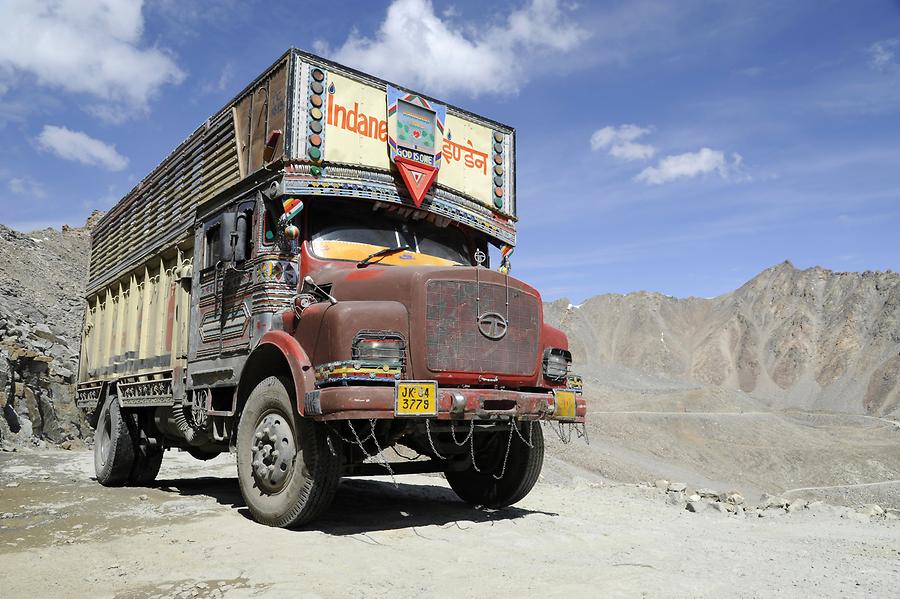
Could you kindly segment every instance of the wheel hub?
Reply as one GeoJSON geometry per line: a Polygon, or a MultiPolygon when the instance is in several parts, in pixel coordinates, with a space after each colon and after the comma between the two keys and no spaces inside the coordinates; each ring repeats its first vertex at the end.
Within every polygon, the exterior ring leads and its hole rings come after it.
{"type": "Polygon", "coordinates": [[[259,422],[254,433],[252,451],[252,468],[253,476],[258,486],[266,492],[274,492],[279,490],[283,485],[291,470],[296,453],[293,432],[285,417],[279,414],[270,413],[259,422]]]}

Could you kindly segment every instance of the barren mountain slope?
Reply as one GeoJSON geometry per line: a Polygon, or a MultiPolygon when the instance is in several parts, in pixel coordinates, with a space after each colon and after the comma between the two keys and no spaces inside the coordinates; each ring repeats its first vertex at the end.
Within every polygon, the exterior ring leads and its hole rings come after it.
{"type": "Polygon", "coordinates": [[[586,372],[603,364],[617,364],[648,373],[667,375],[700,383],[735,387],[778,408],[797,408],[883,415],[900,412],[900,274],[889,272],[839,273],[820,268],[801,270],[786,262],[766,270],[734,292],[713,299],[679,298],[644,292],[595,296],[576,308],[565,299],[546,305],[546,318],[567,332],[576,362],[586,372]]]}
{"type": "Polygon", "coordinates": [[[63,227],[62,231],[51,229],[21,233],[0,225],[0,405],[12,400],[22,422],[22,432],[16,437],[10,436],[4,420],[0,419],[0,434],[6,441],[15,440],[21,443],[44,439],[59,442],[81,436],[84,424],[74,405],[73,397],[83,311],[83,298],[90,251],[90,228],[101,214],[95,213],[82,228],[63,227]]]}

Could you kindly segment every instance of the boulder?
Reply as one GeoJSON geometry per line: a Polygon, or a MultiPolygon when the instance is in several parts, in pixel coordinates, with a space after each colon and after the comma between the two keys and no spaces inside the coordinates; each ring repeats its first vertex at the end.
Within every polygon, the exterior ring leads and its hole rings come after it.
{"type": "Polygon", "coordinates": [[[675,482],[670,482],[667,488],[668,492],[674,492],[678,493],[686,491],[686,485],[683,483],[675,482]]]}
{"type": "Polygon", "coordinates": [[[766,493],[764,493],[760,498],[760,506],[766,508],[785,508],[788,503],[784,498],[766,493]]]}
{"type": "Polygon", "coordinates": [[[726,494],[725,499],[726,502],[733,505],[742,505],[744,502],[744,498],[740,493],[733,492],[726,494]]]}
{"type": "Polygon", "coordinates": [[[692,501],[688,502],[685,509],[690,512],[695,513],[699,513],[706,510],[710,504],[702,501],[692,501]]]}
{"type": "Polygon", "coordinates": [[[684,493],[680,492],[671,492],[667,493],[666,500],[667,504],[672,505],[679,505],[685,503],[685,497],[684,493]]]}

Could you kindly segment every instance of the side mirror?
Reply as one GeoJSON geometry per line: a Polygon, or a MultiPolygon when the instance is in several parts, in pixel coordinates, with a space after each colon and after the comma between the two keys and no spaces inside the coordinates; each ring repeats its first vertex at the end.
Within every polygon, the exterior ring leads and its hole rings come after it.
{"type": "Polygon", "coordinates": [[[248,239],[249,228],[248,215],[245,211],[235,213],[224,213],[220,227],[220,239],[222,251],[222,261],[226,263],[233,263],[243,261],[247,259],[248,239]]]}

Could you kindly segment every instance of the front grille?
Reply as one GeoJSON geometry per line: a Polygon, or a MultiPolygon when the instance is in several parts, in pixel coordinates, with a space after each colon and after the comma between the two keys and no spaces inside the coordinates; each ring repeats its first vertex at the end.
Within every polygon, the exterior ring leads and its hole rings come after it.
{"type": "Polygon", "coordinates": [[[433,280],[427,284],[426,299],[426,324],[427,368],[433,372],[448,371],[511,375],[533,375],[537,359],[540,309],[537,298],[512,287],[508,289],[509,305],[507,314],[507,288],[503,285],[482,283],[478,285],[473,281],[433,280]],[[484,336],[478,329],[477,317],[491,311],[509,318],[507,333],[502,339],[494,340],[484,336]],[[480,299],[476,311],[476,296],[480,299]]]}

